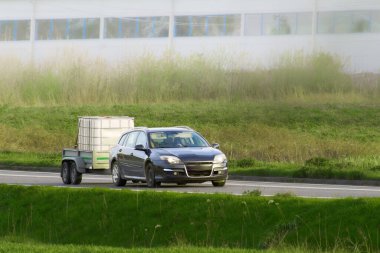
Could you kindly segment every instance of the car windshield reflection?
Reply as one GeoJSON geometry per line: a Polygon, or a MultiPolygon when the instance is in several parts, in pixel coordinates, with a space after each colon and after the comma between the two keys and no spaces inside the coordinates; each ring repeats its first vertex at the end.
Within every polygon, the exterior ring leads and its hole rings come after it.
{"type": "Polygon", "coordinates": [[[209,147],[209,144],[198,134],[194,132],[188,131],[161,131],[157,132],[153,132],[149,133],[149,144],[151,148],[177,148],[198,147],[209,147]]]}

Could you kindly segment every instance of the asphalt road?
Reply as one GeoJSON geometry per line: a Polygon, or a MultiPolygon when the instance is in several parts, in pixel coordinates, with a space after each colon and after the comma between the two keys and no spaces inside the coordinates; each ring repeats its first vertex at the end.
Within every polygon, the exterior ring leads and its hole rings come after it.
{"type": "Polygon", "coordinates": [[[118,189],[145,190],[166,191],[204,193],[226,193],[239,195],[245,192],[259,189],[264,196],[271,196],[280,193],[291,193],[303,197],[333,198],[346,197],[380,197],[380,187],[368,186],[329,185],[325,184],[284,183],[251,181],[240,181],[228,180],[225,187],[213,187],[211,183],[195,184],[189,184],[185,186],[178,186],[174,184],[163,184],[162,187],[155,189],[148,189],[145,184],[141,183],[135,184],[128,182],[125,187],[115,187],[112,183],[111,176],[105,175],[84,174],[82,184],[74,186],[68,185],[64,185],[61,180],[59,173],[22,171],[6,170],[0,170],[0,184],[10,184],[25,185],[29,186],[34,185],[38,185],[64,187],[98,187],[118,189]]]}

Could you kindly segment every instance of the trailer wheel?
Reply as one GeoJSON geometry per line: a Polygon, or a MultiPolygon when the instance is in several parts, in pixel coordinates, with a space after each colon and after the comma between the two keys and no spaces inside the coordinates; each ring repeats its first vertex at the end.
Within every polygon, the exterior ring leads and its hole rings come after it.
{"type": "Polygon", "coordinates": [[[121,178],[119,167],[117,163],[118,162],[114,162],[113,164],[112,162],[111,172],[112,170],[112,180],[115,186],[125,186],[126,182],[126,180],[121,178]]]}
{"type": "Polygon", "coordinates": [[[77,167],[75,162],[72,162],[70,168],[70,172],[71,184],[76,185],[81,183],[82,179],[82,173],[81,173],[77,171],[77,167]]]}
{"type": "Polygon", "coordinates": [[[69,163],[67,162],[63,162],[61,168],[61,174],[62,180],[64,184],[69,184],[71,183],[70,170],[69,163]]]}

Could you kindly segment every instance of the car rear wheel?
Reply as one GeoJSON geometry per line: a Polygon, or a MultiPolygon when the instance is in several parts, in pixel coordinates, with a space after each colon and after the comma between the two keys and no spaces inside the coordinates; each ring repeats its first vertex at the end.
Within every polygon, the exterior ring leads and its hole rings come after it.
{"type": "Polygon", "coordinates": [[[77,167],[75,162],[72,162],[70,166],[70,172],[71,184],[76,185],[81,183],[82,179],[82,173],[81,173],[77,171],[77,167]]]}
{"type": "Polygon", "coordinates": [[[220,181],[212,181],[213,186],[216,187],[223,187],[225,185],[226,181],[227,180],[224,180],[220,181]]]}
{"type": "Polygon", "coordinates": [[[64,184],[70,184],[71,182],[70,172],[69,163],[67,162],[63,162],[62,165],[61,170],[62,180],[64,184]]]}
{"type": "Polygon", "coordinates": [[[149,165],[148,163],[146,173],[146,179],[147,185],[150,189],[151,188],[159,187],[161,184],[160,182],[156,182],[155,177],[155,172],[153,167],[150,163],[149,165]]]}
{"type": "Polygon", "coordinates": [[[126,182],[126,180],[121,178],[119,167],[116,161],[112,165],[112,180],[115,186],[125,186],[126,182]]]}

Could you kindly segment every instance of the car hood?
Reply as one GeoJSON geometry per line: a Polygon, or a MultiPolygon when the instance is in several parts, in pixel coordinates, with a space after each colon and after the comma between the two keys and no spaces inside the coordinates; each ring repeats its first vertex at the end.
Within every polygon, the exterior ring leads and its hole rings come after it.
{"type": "Polygon", "coordinates": [[[195,147],[191,148],[187,147],[188,148],[163,148],[155,149],[159,155],[171,155],[175,156],[179,158],[184,162],[205,161],[213,161],[215,156],[216,155],[221,154],[223,153],[219,150],[211,147],[195,147]]]}

